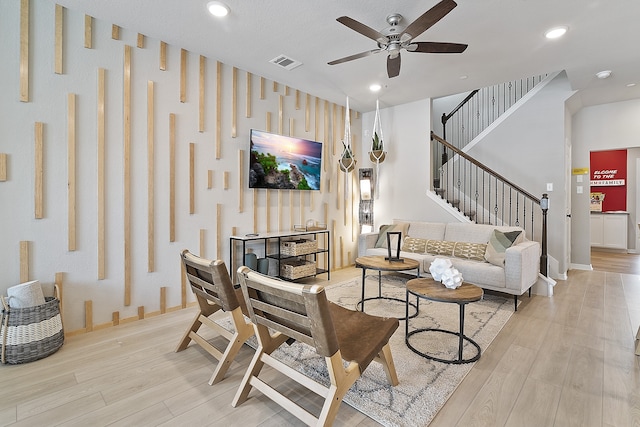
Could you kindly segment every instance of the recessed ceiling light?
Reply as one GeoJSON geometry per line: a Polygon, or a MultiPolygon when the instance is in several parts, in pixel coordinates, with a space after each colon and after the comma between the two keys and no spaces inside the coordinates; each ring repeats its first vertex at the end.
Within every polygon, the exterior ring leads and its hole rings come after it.
{"type": "Polygon", "coordinates": [[[469,77],[466,75],[461,75],[459,78],[459,79],[464,80],[465,80],[469,77]]]}
{"type": "Polygon", "coordinates": [[[381,85],[376,83],[369,85],[369,87],[370,91],[375,92],[377,92],[381,90],[381,85]]]}
{"type": "Polygon", "coordinates": [[[636,83],[629,83],[625,86],[629,87],[633,87],[636,86],[636,83]]]}
{"type": "Polygon", "coordinates": [[[596,72],[596,77],[600,79],[605,79],[611,76],[611,70],[604,70],[597,73],[596,72]]]}
{"type": "Polygon", "coordinates": [[[556,27],[549,30],[545,32],[545,37],[549,39],[554,39],[558,38],[562,36],[567,32],[568,28],[569,27],[563,26],[559,26],[561,27],[556,27]]]}
{"type": "Polygon", "coordinates": [[[222,17],[227,16],[230,11],[229,7],[225,4],[221,2],[217,1],[211,1],[207,3],[207,8],[210,13],[214,16],[218,17],[222,17]]]}

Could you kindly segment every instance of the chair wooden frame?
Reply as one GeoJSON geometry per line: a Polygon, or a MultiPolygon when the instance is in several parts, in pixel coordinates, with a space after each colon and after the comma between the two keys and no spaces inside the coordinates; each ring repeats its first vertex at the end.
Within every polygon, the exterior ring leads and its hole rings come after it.
{"type": "Polygon", "coordinates": [[[398,319],[372,316],[361,312],[350,310],[328,301],[323,286],[298,284],[279,280],[253,271],[246,267],[239,267],[238,275],[249,314],[253,323],[258,343],[258,348],[244,376],[232,403],[235,407],[247,400],[250,390],[254,387],[308,425],[332,426],[344,396],[373,359],[381,362],[390,384],[397,385],[398,381],[389,344],[389,339],[398,326],[398,319]],[[330,386],[326,387],[272,357],[271,353],[286,341],[294,339],[312,346],[320,356],[324,356],[330,379],[330,386]],[[317,417],[266,383],[265,379],[257,378],[265,363],[325,399],[322,409],[317,417]],[[349,363],[344,368],[343,359],[349,363]]]}
{"type": "Polygon", "coordinates": [[[246,322],[243,313],[244,301],[240,290],[234,288],[224,262],[220,260],[211,261],[191,254],[188,250],[184,250],[181,256],[191,288],[196,297],[199,306],[199,310],[191,324],[184,334],[175,351],[179,352],[187,348],[192,339],[219,362],[209,381],[210,385],[216,384],[223,379],[229,367],[240,349],[247,339],[255,333],[251,324],[246,322]],[[229,341],[227,347],[222,351],[215,347],[197,332],[203,324],[207,326],[229,341]],[[220,310],[227,312],[236,332],[232,333],[208,318],[220,310]]]}

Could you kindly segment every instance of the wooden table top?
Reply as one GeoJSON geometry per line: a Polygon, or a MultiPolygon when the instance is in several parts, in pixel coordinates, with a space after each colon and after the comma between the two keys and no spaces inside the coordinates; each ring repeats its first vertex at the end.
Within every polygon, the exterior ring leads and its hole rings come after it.
{"type": "Polygon", "coordinates": [[[407,290],[415,295],[431,300],[440,302],[465,303],[474,302],[480,300],[483,296],[483,289],[475,285],[465,282],[459,287],[455,289],[446,288],[442,283],[436,281],[431,278],[417,278],[408,281],[406,286],[407,290]]]}
{"type": "Polygon", "coordinates": [[[402,262],[394,262],[386,260],[384,256],[364,256],[356,258],[355,265],[359,268],[373,269],[381,271],[401,271],[415,269],[419,268],[419,262],[410,258],[404,258],[402,262]]]}

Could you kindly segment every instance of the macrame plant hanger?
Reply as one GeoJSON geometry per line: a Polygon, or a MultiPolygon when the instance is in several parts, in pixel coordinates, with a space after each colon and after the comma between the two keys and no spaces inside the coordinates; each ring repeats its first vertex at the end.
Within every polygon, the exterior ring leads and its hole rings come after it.
{"type": "Polygon", "coordinates": [[[344,195],[346,201],[349,196],[349,173],[355,169],[356,161],[354,157],[351,145],[350,118],[349,103],[349,99],[347,96],[346,102],[345,125],[344,136],[342,141],[343,149],[339,162],[339,167],[346,175],[344,185],[344,195]]]}
{"type": "Polygon", "coordinates": [[[376,109],[372,134],[371,146],[371,150],[369,153],[370,160],[376,164],[376,172],[374,198],[378,199],[380,193],[379,189],[380,175],[380,164],[384,161],[386,156],[385,145],[380,117],[379,106],[379,101],[376,99],[376,109]],[[377,143],[375,142],[377,137],[377,143]]]}

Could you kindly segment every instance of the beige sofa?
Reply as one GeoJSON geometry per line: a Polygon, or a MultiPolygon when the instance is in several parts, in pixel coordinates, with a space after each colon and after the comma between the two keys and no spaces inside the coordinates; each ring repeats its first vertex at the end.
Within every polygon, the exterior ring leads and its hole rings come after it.
{"type": "MultiPolygon", "coordinates": [[[[429,275],[429,267],[435,258],[449,258],[456,269],[461,273],[465,282],[471,283],[486,289],[514,295],[514,302],[517,310],[517,298],[532,287],[536,283],[540,269],[540,260],[541,248],[539,242],[527,240],[521,228],[515,227],[505,227],[468,223],[436,223],[395,219],[391,225],[381,227],[381,231],[402,231],[401,257],[411,258],[420,261],[420,274],[429,275]],[[511,246],[507,248],[509,242],[501,247],[495,240],[506,235],[498,233],[494,236],[494,229],[511,237],[518,235],[511,246]]],[[[387,255],[386,235],[376,233],[362,233],[358,239],[358,256],[377,255],[387,255]]],[[[396,245],[392,243],[394,250],[396,245]]]]}

